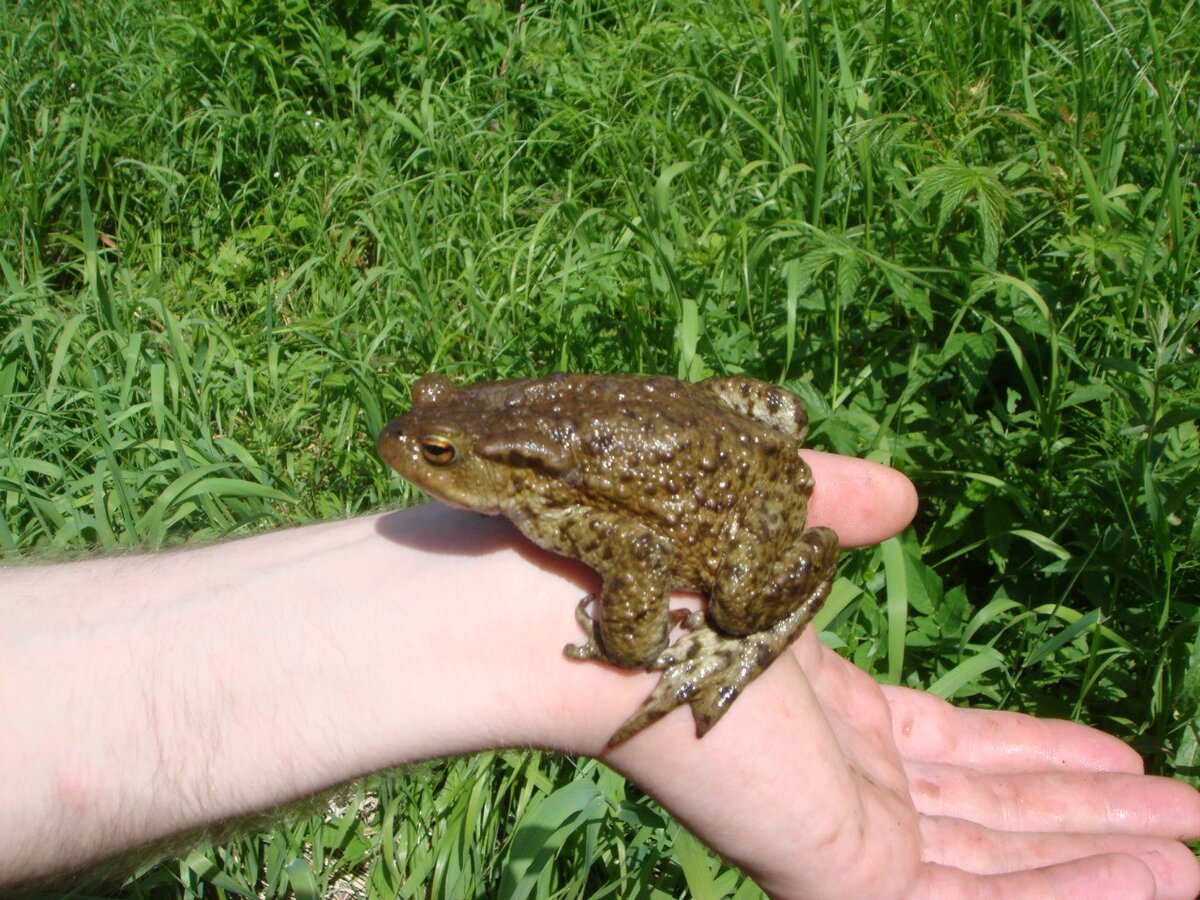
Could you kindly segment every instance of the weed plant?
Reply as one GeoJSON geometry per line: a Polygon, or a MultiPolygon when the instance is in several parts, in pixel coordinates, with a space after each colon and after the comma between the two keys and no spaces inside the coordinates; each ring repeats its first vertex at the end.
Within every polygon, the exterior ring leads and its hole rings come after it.
{"type": "MultiPolygon", "coordinates": [[[[1200,310],[1200,13],[1194,2],[993,0],[961,3],[567,0],[521,2],[14,0],[0,9],[0,549],[15,555],[157,547],[360,513],[417,499],[374,458],[372,437],[407,402],[414,377],[434,369],[466,381],[568,370],[747,374],[787,384],[810,405],[814,445],[895,465],[916,481],[924,499],[915,527],[881,547],[851,553],[820,623],[825,639],[879,679],[928,689],[953,701],[1084,720],[1132,741],[1156,771],[1192,776],[1198,764],[1200,399],[1196,328],[1200,310]]],[[[368,779],[339,807],[139,870],[120,887],[81,886],[73,896],[420,896],[759,897],[758,887],[714,858],[643,796],[599,764],[505,751],[368,779]]]]}

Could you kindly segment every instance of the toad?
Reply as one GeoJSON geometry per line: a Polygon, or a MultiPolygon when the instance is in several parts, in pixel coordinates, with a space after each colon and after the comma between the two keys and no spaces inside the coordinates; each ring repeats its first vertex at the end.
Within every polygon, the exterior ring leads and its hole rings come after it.
{"type": "Polygon", "coordinates": [[[718,377],[691,384],[661,376],[563,374],[458,387],[444,376],[431,373],[414,384],[412,410],[387,424],[377,440],[381,456],[394,470],[440,501],[482,513],[506,515],[535,544],[588,564],[603,578],[601,591],[581,599],[575,614],[588,639],[564,649],[569,658],[661,672],[660,680],[642,706],[610,737],[610,746],[622,742],[684,702],[690,704],[699,738],[723,716],[742,690],[794,640],[825,601],[835,570],[839,544],[832,529],[805,527],[813,474],[798,453],[808,425],[802,401],[781,388],[745,377],[718,377]],[[689,614],[669,609],[671,588],[700,591],[708,602],[705,610],[689,614]],[[682,625],[682,634],[670,644],[672,625],[682,625]]]}

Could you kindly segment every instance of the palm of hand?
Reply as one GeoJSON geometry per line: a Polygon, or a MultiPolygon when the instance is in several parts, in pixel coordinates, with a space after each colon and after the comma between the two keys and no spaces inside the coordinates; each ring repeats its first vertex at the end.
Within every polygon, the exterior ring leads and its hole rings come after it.
{"type": "Polygon", "coordinates": [[[759,872],[756,877],[773,896],[826,897],[850,896],[893,897],[1028,896],[1195,897],[1200,889],[1200,864],[1181,839],[1200,828],[1200,803],[1194,790],[1178,781],[1144,776],[1138,754],[1117,739],[1083,725],[1004,712],[958,709],[924,692],[881,685],[809,636],[797,646],[799,685],[809,711],[824,720],[812,722],[823,783],[808,782],[817,804],[807,805],[814,864],[759,872]]]}
{"type": "Polygon", "coordinates": [[[1140,758],[1123,742],[1087,726],[1011,713],[959,709],[920,691],[882,686],[806,633],[746,694],[724,723],[699,742],[692,737],[690,715],[671,716],[604,757],[639,783],[712,848],[750,874],[774,898],[1069,897],[1195,897],[1200,889],[1200,864],[1182,840],[1200,833],[1200,795],[1181,782],[1142,775],[1140,758]]]}

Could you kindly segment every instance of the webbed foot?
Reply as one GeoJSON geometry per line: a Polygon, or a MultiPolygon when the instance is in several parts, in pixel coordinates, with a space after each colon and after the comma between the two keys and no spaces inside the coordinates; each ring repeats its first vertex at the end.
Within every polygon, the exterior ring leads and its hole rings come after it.
{"type": "Polygon", "coordinates": [[[685,702],[691,705],[698,739],[707,733],[725,713],[746,686],[767,668],[803,629],[815,611],[810,606],[795,611],[769,629],[744,636],[723,635],[712,628],[700,611],[686,617],[684,627],[690,630],[659,656],[650,668],[662,671],[662,676],[652,692],[639,709],[610,738],[608,746],[616,746],[685,702]]]}

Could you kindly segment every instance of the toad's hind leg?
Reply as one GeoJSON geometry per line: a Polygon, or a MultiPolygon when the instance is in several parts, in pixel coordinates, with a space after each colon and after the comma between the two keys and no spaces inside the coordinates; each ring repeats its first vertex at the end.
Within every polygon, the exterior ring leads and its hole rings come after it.
{"type": "Polygon", "coordinates": [[[823,605],[831,586],[838,553],[836,535],[827,528],[813,528],[801,537],[799,558],[774,567],[772,585],[794,600],[790,610],[767,626],[745,635],[728,635],[710,625],[703,613],[692,613],[685,625],[691,630],[657,657],[652,668],[663,670],[661,678],[641,708],[616,731],[609,742],[610,746],[620,743],[683,703],[691,703],[697,737],[701,737],[721,718],[744,689],[786,649],[823,605]]]}
{"type": "Polygon", "coordinates": [[[715,395],[730,409],[790,436],[799,441],[803,441],[808,431],[808,418],[805,406],[799,399],[787,391],[772,384],[740,376],[708,378],[697,385],[715,395]]]}

